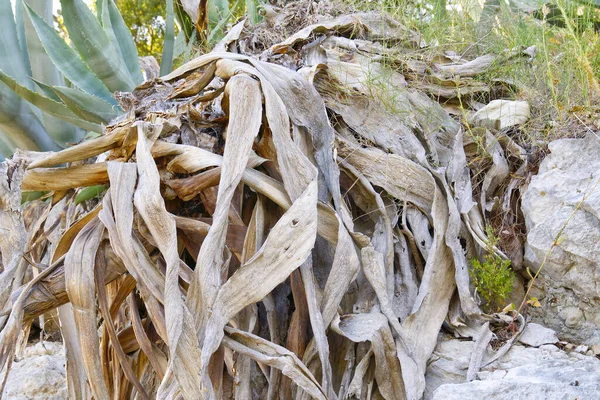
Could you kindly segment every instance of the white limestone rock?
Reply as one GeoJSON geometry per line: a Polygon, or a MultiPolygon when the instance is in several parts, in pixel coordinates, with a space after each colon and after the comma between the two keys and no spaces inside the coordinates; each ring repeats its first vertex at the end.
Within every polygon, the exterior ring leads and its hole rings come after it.
{"type": "Polygon", "coordinates": [[[518,340],[523,344],[533,347],[538,347],[547,344],[556,344],[559,340],[555,331],[538,324],[534,323],[529,323],[518,340]]]}
{"type": "Polygon", "coordinates": [[[542,307],[529,309],[535,321],[555,330],[561,339],[589,345],[600,344],[600,245],[600,139],[595,135],[589,134],[585,139],[560,139],[549,144],[550,153],[541,163],[538,174],[533,177],[522,198],[522,208],[528,233],[525,251],[525,264],[534,273],[539,269],[546,255],[550,254],[531,294],[539,299],[542,307]],[[557,236],[564,227],[556,246],[552,247],[557,236]]]}
{"type": "MultiPolygon", "coordinates": [[[[427,367],[425,400],[478,400],[482,399],[501,400],[511,399],[536,400],[593,399],[600,398],[600,361],[595,357],[586,356],[578,353],[567,353],[552,345],[543,345],[539,348],[516,345],[502,358],[481,370],[477,375],[477,380],[466,383],[466,374],[474,342],[443,338],[438,345],[427,367]]],[[[489,359],[493,353],[489,352],[483,359],[489,359]]]]}
{"type": "Polygon", "coordinates": [[[62,400],[67,398],[66,371],[65,367],[66,361],[62,344],[54,342],[40,342],[34,345],[29,346],[24,350],[23,358],[13,363],[3,392],[1,397],[13,400],[62,400]]]}

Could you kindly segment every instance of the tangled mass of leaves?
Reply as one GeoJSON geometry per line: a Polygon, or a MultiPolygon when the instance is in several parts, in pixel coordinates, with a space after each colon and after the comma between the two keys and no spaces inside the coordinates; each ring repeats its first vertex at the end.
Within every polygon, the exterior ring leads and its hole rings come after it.
{"type": "MultiPolygon", "coordinates": [[[[422,47],[418,35],[379,13],[352,14],[309,26],[254,57],[244,54],[243,23],[235,27],[212,52],[194,59],[168,75],[145,83],[118,99],[126,113],[106,127],[106,134],[56,153],[20,153],[2,165],[1,249],[2,253],[0,363],[6,373],[34,318],[58,307],[66,353],[71,398],[269,398],[324,399],[349,398],[420,399],[425,389],[424,371],[443,323],[456,332],[472,327],[489,341],[491,334],[471,290],[467,261],[487,247],[484,214],[500,204],[494,192],[509,176],[508,156],[526,161],[508,136],[498,139],[483,127],[482,136],[492,157],[475,202],[465,149],[472,141],[463,129],[432,97],[468,105],[476,94],[491,96],[495,89],[472,78],[496,62],[506,62],[521,55],[520,51],[468,61],[454,54],[428,59],[402,57],[403,51],[422,47]],[[395,110],[389,110],[371,77],[384,75],[393,89],[395,110]],[[108,185],[100,199],[75,202],[75,191],[95,185],[108,185]],[[21,210],[21,191],[52,191],[52,201],[34,200],[21,210]]],[[[482,364],[483,353],[474,352],[470,377],[482,364]]]]}

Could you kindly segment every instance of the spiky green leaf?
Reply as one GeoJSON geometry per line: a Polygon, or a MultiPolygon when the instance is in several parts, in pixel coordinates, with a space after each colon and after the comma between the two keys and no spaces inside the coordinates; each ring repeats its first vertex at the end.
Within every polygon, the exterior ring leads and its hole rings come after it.
{"type": "MultiPolygon", "coordinates": [[[[7,74],[11,76],[19,83],[33,90],[34,86],[28,77],[30,71],[25,60],[26,54],[22,54],[22,49],[20,44],[19,35],[12,11],[11,1],[0,1],[0,68],[7,74]]],[[[22,34],[24,38],[24,32],[22,34]]]]}
{"type": "Polygon", "coordinates": [[[10,157],[16,147],[15,146],[10,140],[10,137],[4,132],[0,130],[0,161],[3,161],[6,157],[10,157]]]}
{"type": "Polygon", "coordinates": [[[26,38],[22,0],[17,0],[15,3],[15,20],[17,32],[18,42],[19,46],[21,50],[21,56],[26,66],[28,75],[31,75],[31,68],[30,61],[28,53],[28,48],[26,38]]]}
{"type": "Polygon", "coordinates": [[[95,123],[83,120],[79,118],[63,104],[55,101],[40,94],[30,90],[16,82],[15,80],[0,70],[0,81],[2,82],[15,93],[22,98],[47,113],[68,122],[85,129],[94,131],[101,132],[101,126],[95,123]]]}
{"type": "Polygon", "coordinates": [[[103,24],[102,17],[103,4],[103,0],[96,0],[95,7],[96,5],[97,16],[98,21],[99,19],[100,24],[103,24]]]}
{"type": "Polygon", "coordinates": [[[118,49],[122,57],[134,83],[138,85],[143,82],[143,78],[139,62],[137,49],[134,40],[119,11],[113,0],[104,0],[102,3],[102,20],[103,27],[107,35],[111,40],[116,49],[118,49]]]}
{"type": "Polygon", "coordinates": [[[47,97],[51,99],[60,103],[62,103],[62,101],[58,95],[56,93],[51,85],[48,85],[40,81],[33,78],[32,79],[38,87],[41,90],[37,91],[42,93],[47,97]]]}
{"type": "Polygon", "coordinates": [[[62,87],[52,87],[63,102],[74,114],[87,121],[98,123],[107,123],[122,113],[119,107],[110,104],[99,98],[74,88],[62,87]]]}
{"type": "Polygon", "coordinates": [[[61,0],[62,13],[69,37],[85,63],[106,86],[111,91],[130,91],[136,86],[119,51],[114,46],[99,22],[82,0],[61,0]]]}
{"type": "MultiPolygon", "coordinates": [[[[47,133],[33,107],[24,101],[7,86],[0,84],[0,96],[2,100],[0,107],[0,128],[15,147],[36,150],[51,150],[57,147],[47,133]]],[[[10,1],[0,1],[0,70],[13,77],[11,80],[20,82],[33,89],[33,83],[27,77],[27,67],[20,48],[16,26],[10,1]]]]}
{"type": "Polygon", "coordinates": [[[46,194],[49,192],[41,191],[36,191],[34,192],[23,192],[21,196],[21,203],[23,204],[27,202],[37,200],[41,198],[46,194]]]}
{"type": "MultiPolygon", "coordinates": [[[[27,50],[31,61],[31,72],[32,80],[38,84],[37,91],[55,100],[56,94],[51,90],[52,95],[48,96],[48,91],[43,87],[39,85],[45,84],[51,86],[64,86],[64,80],[62,75],[46,52],[34,26],[28,11],[26,11],[23,20],[26,37],[27,50]]],[[[48,114],[42,114],[41,118],[48,133],[55,141],[61,145],[77,142],[83,137],[84,131],[77,127],[48,114]]],[[[48,24],[53,24],[53,0],[39,0],[32,2],[28,6],[42,19],[48,24]]],[[[16,4],[22,4],[24,0],[18,0],[16,4]]]]}
{"type": "Polygon", "coordinates": [[[76,86],[89,93],[99,97],[113,104],[117,104],[111,93],[98,77],[91,71],[71,47],[67,45],[57,32],[51,27],[31,8],[27,6],[27,11],[31,19],[33,25],[46,52],[59,71],[62,72],[67,79],[76,86]]]}

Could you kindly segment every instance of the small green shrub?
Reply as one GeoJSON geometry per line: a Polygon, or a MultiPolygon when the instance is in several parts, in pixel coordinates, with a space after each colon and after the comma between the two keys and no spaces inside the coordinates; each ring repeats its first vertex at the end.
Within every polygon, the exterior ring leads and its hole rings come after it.
{"type": "Polygon", "coordinates": [[[498,238],[494,234],[490,226],[485,229],[488,236],[488,242],[486,248],[486,253],[481,261],[475,258],[470,260],[471,267],[469,274],[473,285],[477,288],[477,292],[484,302],[484,307],[491,312],[496,311],[503,306],[505,301],[510,295],[512,291],[515,278],[515,272],[510,268],[511,263],[510,260],[504,260],[493,251],[498,242],[498,238]]]}

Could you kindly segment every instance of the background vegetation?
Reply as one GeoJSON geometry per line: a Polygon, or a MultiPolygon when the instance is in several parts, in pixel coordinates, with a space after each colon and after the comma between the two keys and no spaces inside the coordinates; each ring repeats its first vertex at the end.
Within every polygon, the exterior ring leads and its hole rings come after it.
{"type": "Polygon", "coordinates": [[[166,13],[166,2],[163,0],[118,0],[116,3],[122,15],[125,22],[130,29],[137,46],[138,52],[141,56],[147,56],[151,55],[160,58],[162,51],[166,25],[165,17],[166,13]]]}

